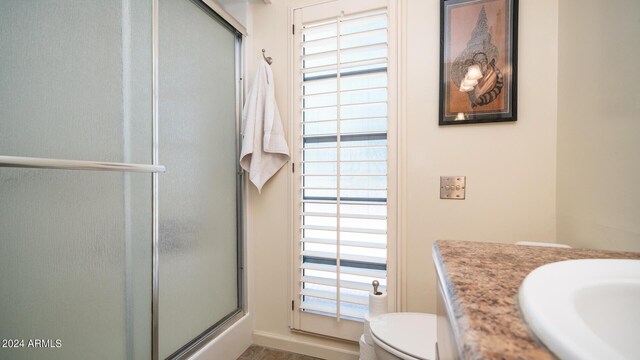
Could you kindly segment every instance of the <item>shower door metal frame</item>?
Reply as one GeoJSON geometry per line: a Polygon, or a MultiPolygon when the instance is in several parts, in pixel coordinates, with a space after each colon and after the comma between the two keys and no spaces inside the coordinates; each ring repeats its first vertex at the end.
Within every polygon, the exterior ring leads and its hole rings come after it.
{"type": "MultiPolygon", "coordinates": [[[[239,158],[241,151],[241,122],[244,91],[243,80],[243,36],[247,35],[246,29],[213,0],[184,0],[190,1],[209,14],[213,20],[218,22],[234,34],[235,40],[236,120],[236,130],[235,134],[236,150],[236,198],[237,258],[237,308],[214,324],[168,357],[168,359],[186,359],[194,354],[246,315],[246,305],[244,299],[244,222],[243,171],[239,163],[239,158]]],[[[159,360],[159,242],[158,210],[159,194],[157,173],[154,173],[152,179],[153,196],[152,205],[153,210],[152,255],[152,360],[159,360]]],[[[159,164],[158,100],[158,58],[159,36],[159,0],[152,0],[152,23],[153,109],[153,165],[159,164]]]]}
{"type": "MultiPolygon", "coordinates": [[[[158,262],[159,258],[159,247],[158,238],[159,230],[158,201],[159,197],[158,178],[157,174],[153,174],[152,177],[152,302],[151,311],[152,315],[151,334],[151,356],[152,360],[158,360],[159,356],[159,300],[159,266],[158,262]]],[[[159,151],[158,142],[159,138],[158,123],[158,59],[159,37],[159,0],[152,0],[152,164],[159,164],[159,151]]]]}

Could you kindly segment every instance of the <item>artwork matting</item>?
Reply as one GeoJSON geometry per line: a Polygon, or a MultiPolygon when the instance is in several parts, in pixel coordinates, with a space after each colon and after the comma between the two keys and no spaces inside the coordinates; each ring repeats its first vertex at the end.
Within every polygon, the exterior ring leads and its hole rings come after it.
{"type": "Polygon", "coordinates": [[[517,30],[518,0],[441,0],[440,91],[439,118],[439,125],[516,121],[517,106],[517,30]]]}

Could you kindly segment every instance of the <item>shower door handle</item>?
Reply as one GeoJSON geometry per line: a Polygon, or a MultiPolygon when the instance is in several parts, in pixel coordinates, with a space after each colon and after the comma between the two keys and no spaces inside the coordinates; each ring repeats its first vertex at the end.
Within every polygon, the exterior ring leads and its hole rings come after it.
{"type": "Polygon", "coordinates": [[[55,159],[45,158],[24,157],[8,156],[0,156],[0,167],[19,168],[57,169],[64,170],[78,170],[101,171],[139,172],[146,173],[164,173],[167,169],[162,165],[138,164],[128,163],[103,162],[74,160],[55,159]]]}

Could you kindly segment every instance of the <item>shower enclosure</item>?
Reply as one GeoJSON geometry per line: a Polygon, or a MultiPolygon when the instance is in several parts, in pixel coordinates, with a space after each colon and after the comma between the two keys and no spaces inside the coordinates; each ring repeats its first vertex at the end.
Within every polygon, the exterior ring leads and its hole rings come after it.
{"type": "Polygon", "coordinates": [[[63,0],[37,1],[9,0],[0,2],[0,359],[161,359],[185,357],[242,314],[242,221],[241,174],[238,167],[238,119],[241,101],[241,31],[216,14],[205,2],[186,0],[63,0]]]}

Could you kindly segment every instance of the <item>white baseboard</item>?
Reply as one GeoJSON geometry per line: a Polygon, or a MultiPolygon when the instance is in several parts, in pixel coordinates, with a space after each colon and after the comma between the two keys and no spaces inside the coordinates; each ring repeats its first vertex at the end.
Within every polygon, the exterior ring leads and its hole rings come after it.
{"type": "Polygon", "coordinates": [[[315,338],[311,336],[293,333],[287,336],[258,330],[254,330],[253,335],[254,344],[258,345],[311,356],[329,360],[358,360],[359,356],[358,345],[356,344],[345,343],[338,346],[331,345],[336,341],[319,338],[315,338]]]}

